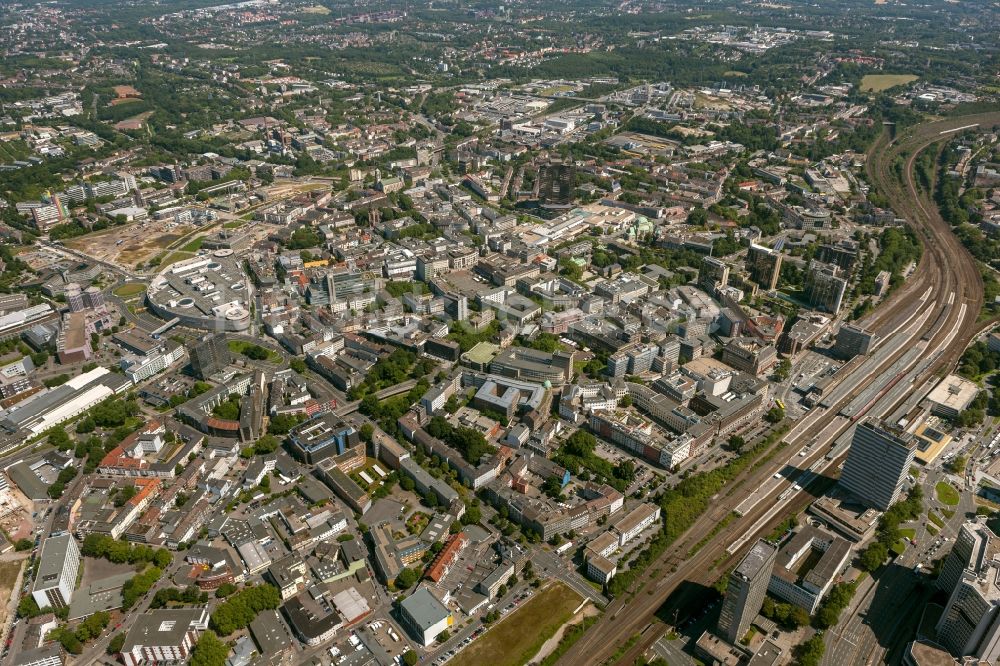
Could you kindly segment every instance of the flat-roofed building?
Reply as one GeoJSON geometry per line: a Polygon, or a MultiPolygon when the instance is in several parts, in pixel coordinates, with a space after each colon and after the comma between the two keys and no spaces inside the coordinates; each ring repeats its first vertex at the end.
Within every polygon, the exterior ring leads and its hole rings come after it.
{"type": "Polygon", "coordinates": [[[454,621],[451,611],[442,603],[426,588],[421,588],[405,599],[399,605],[402,622],[405,627],[418,642],[425,647],[431,644],[444,631],[451,627],[454,621]]]}
{"type": "Polygon", "coordinates": [[[79,311],[68,314],[64,319],[63,326],[57,339],[57,353],[60,363],[65,364],[75,363],[89,360],[93,352],[90,345],[90,338],[87,333],[86,313],[79,311]]]}
{"type": "Polygon", "coordinates": [[[10,662],[11,666],[63,666],[66,662],[65,654],[61,645],[57,642],[51,642],[44,645],[27,650],[20,651],[15,654],[10,662]]]}
{"type": "Polygon", "coordinates": [[[289,624],[300,641],[310,646],[317,645],[333,637],[343,625],[343,619],[334,607],[332,600],[323,595],[313,595],[309,593],[303,592],[284,603],[281,609],[289,624]]]}
{"type": "Polygon", "coordinates": [[[262,656],[268,659],[284,652],[291,647],[288,632],[285,625],[277,611],[269,609],[261,612],[249,625],[249,631],[262,656]]]}
{"type": "Polygon", "coordinates": [[[841,274],[841,270],[838,266],[810,260],[805,281],[805,293],[808,303],[815,309],[836,315],[840,311],[848,283],[847,278],[841,274]]]}
{"type": "Polygon", "coordinates": [[[782,255],[778,252],[769,248],[755,244],[751,244],[747,251],[745,265],[751,279],[762,289],[770,292],[776,288],[781,271],[782,255]]]}
{"type": "Polygon", "coordinates": [[[702,261],[698,277],[698,285],[704,289],[714,293],[716,287],[724,287],[728,285],[729,275],[730,270],[728,265],[719,259],[711,256],[702,257],[702,261]]]}
{"type": "Polygon", "coordinates": [[[360,435],[354,427],[340,420],[332,414],[327,413],[293,428],[289,434],[289,440],[293,453],[303,461],[312,464],[317,463],[327,458],[344,453],[347,449],[356,445],[360,442],[360,435]]]}
{"type": "Polygon", "coordinates": [[[559,351],[551,353],[520,347],[509,347],[495,356],[489,364],[491,373],[523,380],[540,382],[549,381],[554,387],[572,381],[574,352],[559,351]]]}
{"type": "Polygon", "coordinates": [[[961,579],[963,571],[971,567],[980,567],[987,554],[987,546],[998,539],[985,523],[983,519],[978,519],[963,523],[956,536],[953,547],[946,557],[936,584],[938,588],[950,594],[958,584],[961,579]]]}
{"type": "Polygon", "coordinates": [[[979,386],[973,381],[954,375],[948,375],[938,383],[932,391],[927,395],[927,399],[931,404],[931,412],[935,415],[951,419],[955,418],[963,411],[968,408],[979,392],[979,386]]]}
{"type": "Polygon", "coordinates": [[[917,445],[914,455],[914,459],[926,465],[931,464],[948,446],[952,441],[952,436],[926,422],[919,425],[913,432],[917,445]]]}
{"type": "Polygon", "coordinates": [[[718,624],[719,635],[731,644],[736,644],[744,638],[753,620],[761,609],[768,587],[773,567],[778,551],[776,546],[764,540],[758,540],[731,573],[718,624]]]}
{"type": "Polygon", "coordinates": [[[127,633],[119,655],[126,666],[144,666],[150,664],[186,663],[201,631],[208,629],[209,615],[207,607],[199,608],[169,609],[153,610],[139,616],[127,633]]]}
{"type": "Polygon", "coordinates": [[[65,383],[37,396],[29,402],[7,412],[6,416],[0,423],[0,429],[13,433],[22,429],[34,434],[38,434],[81,414],[105,399],[122,393],[132,387],[132,382],[122,375],[113,373],[103,367],[99,367],[74,377],[65,383]]]}
{"type": "Polygon", "coordinates": [[[588,543],[584,551],[584,555],[587,565],[587,575],[593,580],[605,585],[617,572],[616,564],[609,558],[619,547],[619,539],[617,534],[609,530],[603,533],[588,543]]]}
{"type": "Polygon", "coordinates": [[[953,580],[951,564],[963,565],[952,587],[943,589],[950,597],[937,625],[937,641],[957,658],[971,658],[969,662],[996,664],[1000,656],[1000,539],[983,523],[961,530],[952,554],[941,577],[949,576],[942,584],[949,585],[953,580]]]}
{"type": "Polygon", "coordinates": [[[723,349],[722,361],[735,369],[757,376],[764,374],[770,370],[778,361],[776,348],[769,344],[761,344],[756,338],[742,337],[730,340],[723,349]]]}
{"type": "Polygon", "coordinates": [[[618,546],[623,546],[659,520],[661,513],[659,505],[648,503],[642,503],[616,522],[613,529],[618,536],[618,546]]]}
{"type": "Polygon", "coordinates": [[[866,355],[870,353],[878,337],[872,332],[858,325],[844,323],[836,334],[836,340],[832,352],[838,357],[844,359],[850,359],[858,355],[866,355]]]}
{"type": "Polygon", "coordinates": [[[822,600],[849,562],[852,551],[851,543],[842,538],[813,526],[807,525],[798,530],[783,545],[777,555],[767,590],[777,597],[802,608],[811,614],[815,613],[822,600]]]}
{"type": "Polygon", "coordinates": [[[353,510],[364,515],[370,508],[372,504],[370,496],[339,467],[333,461],[329,459],[315,469],[315,474],[322,481],[343,501],[353,510]]]}
{"type": "Polygon", "coordinates": [[[866,419],[857,425],[839,481],[840,485],[867,505],[882,511],[887,510],[898,498],[912,462],[917,444],[913,436],[897,429],[893,429],[874,419],[866,419]]]}
{"type": "Polygon", "coordinates": [[[71,602],[80,562],[80,553],[75,540],[71,533],[47,538],[42,545],[37,574],[32,589],[32,596],[40,608],[50,607],[56,609],[68,606],[71,602]]]}
{"type": "Polygon", "coordinates": [[[873,508],[859,503],[845,492],[834,489],[835,496],[828,495],[819,498],[808,506],[807,511],[821,520],[828,526],[843,536],[856,543],[866,540],[874,533],[881,513],[873,508]]]}
{"type": "Polygon", "coordinates": [[[207,336],[190,348],[190,363],[193,374],[200,379],[205,379],[219,372],[228,366],[232,360],[225,334],[221,333],[216,333],[207,336]]]}
{"type": "Polygon", "coordinates": [[[990,351],[996,352],[1000,352],[1000,332],[993,332],[988,336],[987,341],[987,346],[990,351]]]}

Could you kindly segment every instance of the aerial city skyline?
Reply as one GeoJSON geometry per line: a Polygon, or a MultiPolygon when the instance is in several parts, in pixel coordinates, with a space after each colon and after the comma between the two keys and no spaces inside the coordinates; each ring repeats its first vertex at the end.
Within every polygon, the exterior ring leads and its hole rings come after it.
{"type": "Polygon", "coordinates": [[[482,0],[254,0],[221,5],[210,0],[20,0],[0,6],[0,584],[0,666],[444,666],[831,666],[1000,664],[1000,8],[981,0],[803,2],[482,0]]]}

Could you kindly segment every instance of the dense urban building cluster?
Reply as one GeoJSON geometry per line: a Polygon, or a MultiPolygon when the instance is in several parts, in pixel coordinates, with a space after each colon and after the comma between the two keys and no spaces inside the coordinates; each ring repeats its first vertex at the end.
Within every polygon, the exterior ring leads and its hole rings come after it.
{"type": "Polygon", "coordinates": [[[995,663],[1000,657],[999,460],[999,371],[1000,170],[997,8],[944,2],[811,5],[658,3],[352,3],[258,0],[233,4],[57,1],[0,6],[0,585],[12,602],[0,616],[3,665],[192,663],[202,666],[626,663],[760,665],[995,663]]]}

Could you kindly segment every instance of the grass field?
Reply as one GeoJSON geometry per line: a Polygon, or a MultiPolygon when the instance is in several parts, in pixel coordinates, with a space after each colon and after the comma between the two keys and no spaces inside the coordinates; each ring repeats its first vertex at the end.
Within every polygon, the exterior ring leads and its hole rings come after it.
{"type": "Polygon", "coordinates": [[[200,250],[205,238],[204,236],[193,239],[181,248],[182,251],[194,253],[200,250]]]}
{"type": "MultiPolygon", "coordinates": [[[[0,562],[0,598],[6,600],[11,599],[20,569],[26,560],[0,562]]],[[[6,607],[0,613],[0,626],[5,626],[6,618],[6,607]]]]}
{"type": "Polygon", "coordinates": [[[193,258],[195,254],[190,252],[186,252],[181,250],[174,250],[176,251],[160,254],[160,261],[157,270],[161,270],[173,263],[187,259],[193,258]]]}
{"type": "Polygon", "coordinates": [[[10,594],[13,588],[22,563],[22,561],[18,561],[0,562],[0,590],[7,591],[3,598],[9,598],[10,594]]]}
{"type": "Polygon", "coordinates": [[[0,161],[9,161],[24,160],[31,156],[32,152],[30,148],[23,141],[17,140],[16,141],[0,142],[0,161]]]}
{"type": "Polygon", "coordinates": [[[864,76],[860,84],[861,91],[876,92],[880,92],[891,88],[909,83],[918,79],[917,75],[903,74],[870,74],[864,76]]]}
{"type": "Polygon", "coordinates": [[[146,290],[146,285],[139,283],[129,283],[119,287],[114,290],[114,294],[119,297],[125,299],[132,298],[144,293],[146,290]]]}
{"type": "MultiPolygon", "coordinates": [[[[242,354],[243,350],[252,346],[252,343],[239,340],[229,340],[227,344],[231,352],[235,354],[242,354]]],[[[266,347],[261,347],[268,352],[268,357],[266,360],[273,363],[277,363],[281,361],[281,356],[266,347]]]]}
{"type": "Polygon", "coordinates": [[[494,666],[521,666],[529,661],[538,651],[547,639],[554,635],[563,624],[570,620],[582,600],[581,596],[561,583],[557,583],[536,594],[522,606],[497,624],[453,658],[450,663],[454,666],[477,666],[483,664],[494,666]]]}
{"type": "Polygon", "coordinates": [[[556,95],[562,93],[566,93],[571,92],[575,89],[571,86],[561,85],[557,85],[542,90],[540,93],[543,96],[551,96],[556,95]]]}
{"type": "Polygon", "coordinates": [[[937,499],[944,504],[950,506],[955,506],[959,504],[960,498],[957,490],[946,482],[943,481],[936,484],[935,489],[937,499]]]}
{"type": "Polygon", "coordinates": [[[916,529],[912,528],[906,528],[898,530],[901,537],[908,540],[910,539],[914,539],[916,535],[916,529]]]}
{"type": "Polygon", "coordinates": [[[928,510],[928,519],[939,529],[944,527],[944,520],[936,513],[932,510],[928,510]]]}

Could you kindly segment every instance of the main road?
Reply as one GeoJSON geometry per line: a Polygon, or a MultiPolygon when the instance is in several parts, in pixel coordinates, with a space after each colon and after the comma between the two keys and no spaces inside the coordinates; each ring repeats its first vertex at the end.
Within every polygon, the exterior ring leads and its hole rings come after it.
{"type": "Polygon", "coordinates": [[[869,326],[891,339],[882,363],[868,362],[855,364],[838,382],[855,388],[830,408],[814,410],[791,431],[784,441],[800,445],[822,436],[822,443],[811,447],[804,457],[778,455],[741,473],[712,502],[712,508],[699,518],[636,582],[632,590],[612,602],[603,616],[558,662],[567,665],[604,663],[628,639],[641,634],[641,640],[619,657],[618,664],[633,664],[663,633],[660,627],[644,632],[663,603],[676,592],[671,604],[680,609],[696,605],[704,588],[741,557],[743,549],[729,548],[737,540],[747,547],[757,535],[765,534],[786,516],[804,509],[816,495],[829,487],[845,455],[843,443],[854,423],[840,414],[861,391],[880,382],[887,386],[892,377],[882,377],[911,348],[919,346],[922,351],[900,374],[911,382],[901,396],[893,392],[891,404],[880,398],[872,415],[888,413],[942,368],[953,368],[975,330],[975,323],[983,303],[983,288],[977,265],[940,216],[928,192],[918,191],[912,174],[916,156],[932,144],[948,138],[955,129],[974,124],[984,127],[1000,125],[1000,113],[961,117],[919,125],[890,140],[884,136],[869,153],[868,175],[871,181],[924,240],[923,256],[910,282],[881,308],[869,326]],[[739,488],[752,491],[787,466],[816,472],[801,491],[774,493],[719,530],[719,521],[739,506],[745,493],[736,493],[739,488]],[[894,165],[898,156],[904,160],[901,179],[896,176],[894,165]]]}

